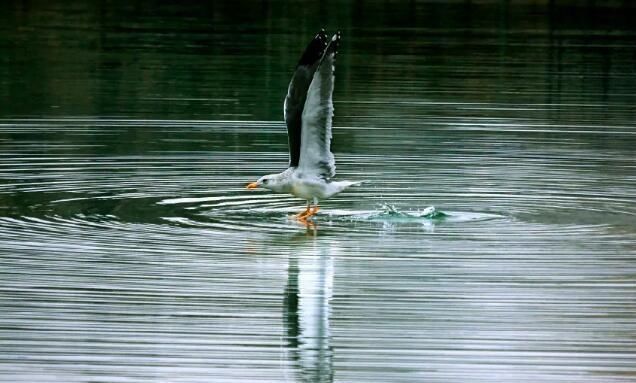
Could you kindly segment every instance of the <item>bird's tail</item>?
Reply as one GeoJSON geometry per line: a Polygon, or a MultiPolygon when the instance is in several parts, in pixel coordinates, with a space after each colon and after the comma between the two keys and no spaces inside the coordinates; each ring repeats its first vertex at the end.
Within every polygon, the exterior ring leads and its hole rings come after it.
{"type": "Polygon", "coordinates": [[[352,186],[358,186],[367,181],[341,181],[337,183],[339,183],[341,187],[341,190],[343,190],[352,186]]]}

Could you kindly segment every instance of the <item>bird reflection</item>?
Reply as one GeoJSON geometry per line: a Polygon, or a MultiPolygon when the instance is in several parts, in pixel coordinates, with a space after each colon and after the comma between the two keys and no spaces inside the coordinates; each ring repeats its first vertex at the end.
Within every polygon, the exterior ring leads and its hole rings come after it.
{"type": "Polygon", "coordinates": [[[284,306],[284,318],[286,330],[287,347],[290,360],[294,365],[298,374],[297,381],[308,382],[333,382],[332,360],[333,351],[330,345],[330,330],[329,325],[330,301],[332,297],[333,281],[333,260],[329,246],[318,246],[313,240],[311,248],[303,249],[289,259],[287,284],[285,289],[284,306]]]}

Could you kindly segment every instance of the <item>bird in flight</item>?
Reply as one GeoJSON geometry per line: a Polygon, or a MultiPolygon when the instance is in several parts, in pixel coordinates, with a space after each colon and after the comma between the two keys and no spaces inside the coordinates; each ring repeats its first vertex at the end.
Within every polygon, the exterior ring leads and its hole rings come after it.
{"type": "Polygon", "coordinates": [[[284,104],[284,116],[288,133],[289,155],[289,167],[281,173],[266,175],[247,185],[247,189],[265,188],[275,192],[291,194],[307,201],[307,208],[295,216],[298,220],[305,222],[319,211],[318,201],[331,197],[360,182],[336,181],[332,179],[335,175],[335,159],[331,150],[333,107],[332,95],[334,87],[335,60],[341,36],[339,31],[329,41],[324,30],[321,30],[308,45],[300,59],[290,82],[284,104]]]}

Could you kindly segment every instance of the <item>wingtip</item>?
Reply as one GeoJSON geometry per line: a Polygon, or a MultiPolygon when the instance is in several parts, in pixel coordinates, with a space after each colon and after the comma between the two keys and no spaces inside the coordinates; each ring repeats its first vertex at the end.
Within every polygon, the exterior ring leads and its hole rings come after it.
{"type": "Polygon", "coordinates": [[[327,46],[327,36],[325,31],[322,28],[314,37],[307,47],[300,59],[298,65],[311,65],[319,60],[322,56],[327,46]]]}
{"type": "Polygon", "coordinates": [[[341,32],[337,31],[332,37],[328,46],[327,46],[325,54],[334,53],[334,55],[338,53],[338,50],[341,38],[341,32]]]}
{"type": "Polygon", "coordinates": [[[319,32],[316,34],[315,39],[319,39],[322,41],[326,41],[327,37],[326,32],[324,28],[321,28],[319,32]]]}

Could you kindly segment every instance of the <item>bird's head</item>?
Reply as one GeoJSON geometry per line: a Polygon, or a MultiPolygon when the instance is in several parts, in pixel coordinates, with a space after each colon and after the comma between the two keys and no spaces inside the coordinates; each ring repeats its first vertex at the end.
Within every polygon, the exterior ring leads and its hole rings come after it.
{"type": "Polygon", "coordinates": [[[276,187],[277,183],[277,174],[269,174],[271,175],[266,175],[260,178],[255,182],[250,183],[245,187],[248,189],[255,189],[259,187],[261,187],[266,188],[272,190],[276,187]]]}

